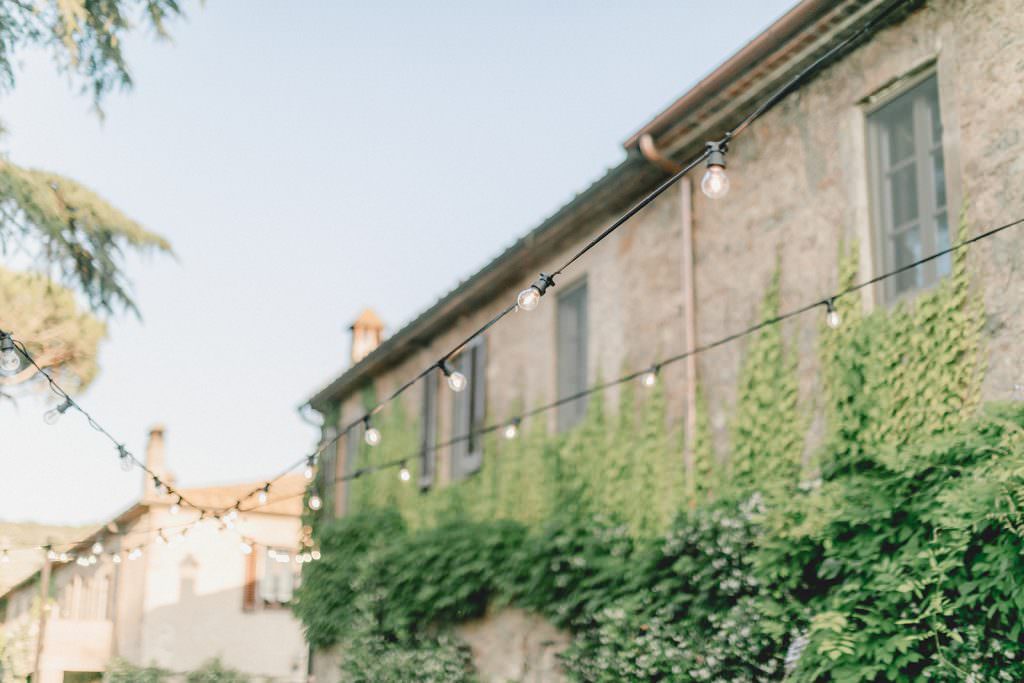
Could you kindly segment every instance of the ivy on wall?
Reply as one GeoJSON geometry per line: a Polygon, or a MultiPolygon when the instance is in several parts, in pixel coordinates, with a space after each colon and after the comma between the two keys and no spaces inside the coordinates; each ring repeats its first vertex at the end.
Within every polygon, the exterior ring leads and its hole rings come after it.
{"type": "MultiPolygon", "coordinates": [[[[880,680],[1024,680],[1024,595],[1019,586],[1024,558],[1024,405],[980,406],[983,307],[969,280],[965,252],[953,257],[950,276],[915,299],[863,314],[857,295],[840,298],[841,328],[820,330],[819,341],[826,433],[815,456],[822,478],[809,481],[800,475],[808,418],[798,399],[795,358],[779,326],[767,328],[750,342],[741,370],[727,466],[719,466],[711,446],[707,409],[699,392],[694,446],[697,477],[684,480],[681,432],[667,422],[664,389],[623,385],[614,412],[595,394],[582,423],[570,433],[550,435],[541,419],[526,423],[518,440],[487,438],[483,470],[461,483],[420,494],[383,473],[363,482],[356,515],[322,525],[317,534],[325,559],[308,567],[297,608],[314,643],[347,642],[373,658],[345,655],[351,680],[389,680],[375,661],[399,668],[435,652],[446,673],[420,680],[474,680],[465,654],[449,629],[494,605],[511,604],[540,613],[577,636],[563,661],[573,680],[875,681],[880,680]]],[[[397,408],[385,424],[394,447],[368,456],[387,461],[413,449],[419,430],[397,408]]],[[[840,287],[856,281],[856,246],[840,250],[840,287]]],[[[778,312],[780,279],[774,274],[762,307],[766,319],[778,312]]]]}

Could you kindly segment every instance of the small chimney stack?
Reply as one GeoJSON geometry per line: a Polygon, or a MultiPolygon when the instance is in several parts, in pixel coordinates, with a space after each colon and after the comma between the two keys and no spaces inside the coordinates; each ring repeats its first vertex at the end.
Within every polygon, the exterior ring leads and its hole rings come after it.
{"type": "MultiPolygon", "coordinates": [[[[148,469],[156,474],[167,484],[173,483],[173,479],[167,471],[165,457],[165,426],[158,424],[150,428],[145,455],[145,464],[148,469]]],[[[150,474],[143,472],[143,498],[152,498],[157,496],[156,487],[150,474]]]]}
{"type": "Polygon", "coordinates": [[[350,326],[351,336],[351,363],[355,365],[368,355],[380,345],[383,339],[384,325],[378,315],[372,309],[366,308],[350,326]]]}

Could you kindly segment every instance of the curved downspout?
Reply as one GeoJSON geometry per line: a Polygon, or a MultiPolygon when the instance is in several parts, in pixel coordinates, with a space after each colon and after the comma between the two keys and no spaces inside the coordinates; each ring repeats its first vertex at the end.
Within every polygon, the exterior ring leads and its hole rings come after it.
{"type": "MultiPolygon", "coordinates": [[[[681,260],[684,318],[684,349],[696,348],[696,310],[692,197],[692,184],[688,176],[679,180],[680,204],[680,220],[682,232],[682,251],[681,260]]],[[[691,507],[696,505],[696,482],[695,451],[697,420],[696,406],[697,396],[697,366],[696,355],[690,354],[686,359],[685,442],[683,456],[687,489],[691,507]]],[[[674,175],[682,169],[681,165],[662,154],[650,134],[644,134],[639,139],[639,148],[645,159],[667,173],[674,175]]]]}

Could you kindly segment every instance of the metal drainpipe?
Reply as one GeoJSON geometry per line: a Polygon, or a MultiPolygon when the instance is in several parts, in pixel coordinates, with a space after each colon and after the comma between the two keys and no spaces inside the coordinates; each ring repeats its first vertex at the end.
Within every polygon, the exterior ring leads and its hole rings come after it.
{"type": "MultiPolygon", "coordinates": [[[[693,349],[696,345],[696,309],[692,201],[692,184],[688,176],[679,180],[680,206],[680,217],[682,232],[682,275],[684,315],[684,349],[693,349]]],[[[683,459],[691,507],[695,506],[695,454],[697,382],[697,364],[695,354],[685,358],[686,378],[685,423],[685,441],[683,459]]],[[[662,154],[649,134],[643,134],[639,140],[640,151],[646,159],[667,173],[675,174],[683,167],[662,154]]]]}

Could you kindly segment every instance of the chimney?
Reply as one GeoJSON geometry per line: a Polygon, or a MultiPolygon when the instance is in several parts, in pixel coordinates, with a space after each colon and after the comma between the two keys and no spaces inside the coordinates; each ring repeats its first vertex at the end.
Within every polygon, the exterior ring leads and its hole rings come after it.
{"type": "MultiPolygon", "coordinates": [[[[165,459],[165,429],[163,425],[157,424],[150,428],[149,435],[146,447],[145,464],[147,468],[158,475],[164,483],[173,484],[173,478],[167,470],[165,459]]],[[[151,475],[143,472],[143,498],[149,498],[157,497],[156,488],[151,475]]]]}
{"type": "Polygon", "coordinates": [[[351,336],[351,361],[353,365],[359,362],[368,355],[381,344],[383,338],[384,324],[376,313],[372,309],[366,308],[350,326],[351,336]]]}

